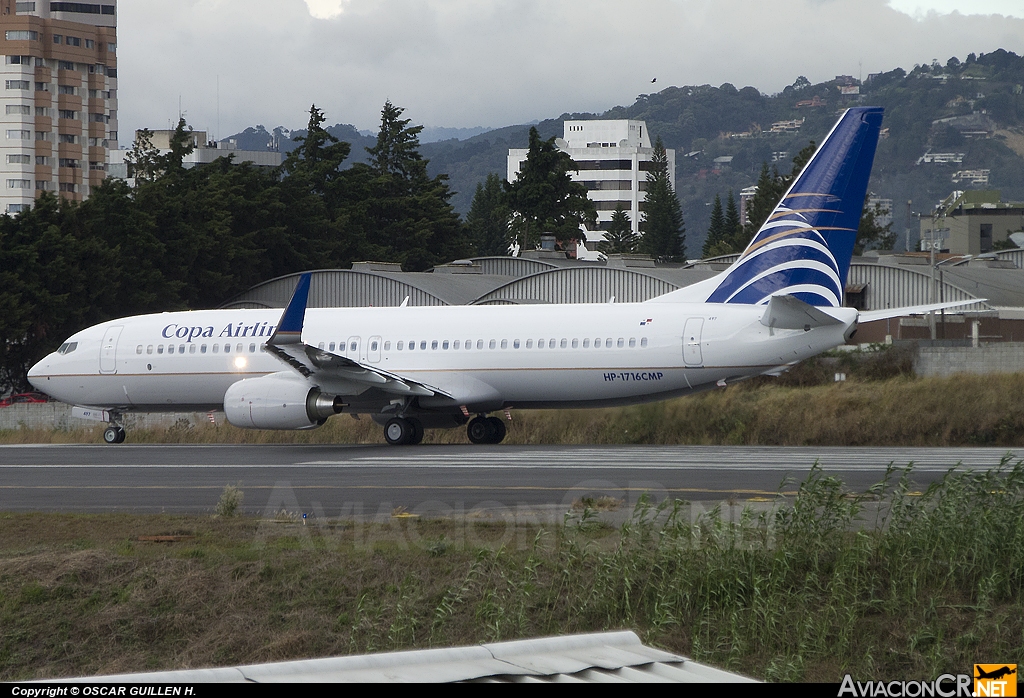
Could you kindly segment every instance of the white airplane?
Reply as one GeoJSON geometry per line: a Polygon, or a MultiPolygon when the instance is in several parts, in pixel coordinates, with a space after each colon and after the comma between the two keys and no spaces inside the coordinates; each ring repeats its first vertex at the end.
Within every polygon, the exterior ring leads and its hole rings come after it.
{"type": "Polygon", "coordinates": [[[313,429],[337,413],[368,414],[383,427],[388,444],[419,444],[425,428],[447,428],[467,424],[472,443],[499,443],[505,436],[504,422],[488,413],[515,408],[598,407],[661,400],[724,385],[753,376],[780,373],[797,362],[844,343],[863,321],[958,305],[954,303],[864,313],[840,306],[882,118],[882,108],[854,108],[845,112],[738,261],[718,276],[642,303],[603,304],[306,309],[311,274],[303,274],[284,313],[271,310],[214,310],[153,314],[105,322],[75,334],[29,371],[33,387],[74,406],[73,415],[109,422],[103,440],[119,444],[126,436],[120,418],[127,412],[223,410],[234,426],[261,429],[313,429]]]}

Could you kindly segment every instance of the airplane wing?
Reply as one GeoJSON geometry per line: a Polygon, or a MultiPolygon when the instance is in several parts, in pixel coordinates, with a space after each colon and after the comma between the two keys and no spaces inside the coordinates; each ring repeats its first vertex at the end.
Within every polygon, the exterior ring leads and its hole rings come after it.
{"type": "Polygon", "coordinates": [[[274,334],[266,343],[267,351],[292,368],[308,378],[340,384],[353,384],[354,388],[375,388],[384,392],[400,396],[439,396],[451,398],[450,394],[432,386],[306,344],[302,341],[301,336],[310,285],[311,273],[301,275],[299,282],[274,334]]]}
{"type": "Polygon", "coordinates": [[[967,300],[955,301],[933,304],[884,309],[871,311],[861,311],[858,316],[858,322],[863,323],[915,314],[921,314],[985,302],[988,299],[973,299],[967,300]]]}

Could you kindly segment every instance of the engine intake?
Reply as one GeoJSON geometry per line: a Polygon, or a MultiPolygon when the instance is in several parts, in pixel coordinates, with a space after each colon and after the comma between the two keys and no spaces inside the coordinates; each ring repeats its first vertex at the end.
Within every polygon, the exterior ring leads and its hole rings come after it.
{"type": "Polygon", "coordinates": [[[224,409],[228,421],[235,426],[243,428],[268,429],[305,429],[322,425],[331,415],[341,413],[346,405],[340,396],[327,395],[300,376],[288,371],[255,378],[241,380],[229,387],[224,396],[224,409]]]}

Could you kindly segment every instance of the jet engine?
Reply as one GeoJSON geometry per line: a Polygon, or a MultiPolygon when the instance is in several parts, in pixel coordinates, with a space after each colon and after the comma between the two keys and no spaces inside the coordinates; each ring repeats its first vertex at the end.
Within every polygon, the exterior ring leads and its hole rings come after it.
{"type": "Polygon", "coordinates": [[[224,396],[224,408],[228,422],[242,428],[271,429],[304,429],[321,425],[332,415],[341,413],[346,405],[340,396],[327,395],[297,374],[285,371],[255,378],[241,380],[229,387],[224,396]]]}

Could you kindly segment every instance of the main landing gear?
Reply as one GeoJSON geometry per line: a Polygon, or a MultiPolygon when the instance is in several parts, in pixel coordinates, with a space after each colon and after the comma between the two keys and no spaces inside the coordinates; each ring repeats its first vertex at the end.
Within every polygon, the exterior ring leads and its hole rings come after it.
{"type": "Polygon", "coordinates": [[[384,432],[387,443],[391,445],[415,445],[421,443],[424,434],[424,430],[421,422],[414,418],[400,417],[396,417],[389,420],[385,426],[384,432]]]}
{"type": "Polygon", "coordinates": [[[499,418],[480,415],[469,422],[467,428],[467,434],[470,441],[475,444],[498,444],[506,437],[506,428],[504,423],[499,418]]]}

